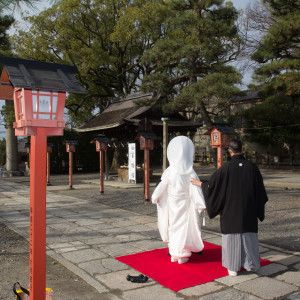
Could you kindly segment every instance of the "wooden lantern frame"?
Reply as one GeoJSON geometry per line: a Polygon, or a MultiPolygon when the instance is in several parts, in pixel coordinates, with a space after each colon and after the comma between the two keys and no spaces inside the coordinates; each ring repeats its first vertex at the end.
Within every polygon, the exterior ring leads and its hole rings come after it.
{"type": "Polygon", "coordinates": [[[65,126],[65,122],[63,120],[65,104],[66,92],[59,92],[47,91],[33,90],[22,88],[14,88],[14,95],[15,117],[16,121],[14,123],[15,132],[16,136],[37,135],[37,128],[48,128],[47,135],[63,135],[63,130],[65,126]]]}

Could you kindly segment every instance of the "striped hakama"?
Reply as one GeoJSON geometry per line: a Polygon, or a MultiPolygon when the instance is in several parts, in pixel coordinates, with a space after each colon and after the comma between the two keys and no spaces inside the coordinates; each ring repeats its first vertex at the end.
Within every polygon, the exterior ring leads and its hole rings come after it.
{"type": "Polygon", "coordinates": [[[248,271],[257,271],[260,267],[260,259],[258,239],[258,233],[248,232],[247,233],[237,234],[222,234],[222,265],[229,270],[238,272],[242,267],[248,271]]]}

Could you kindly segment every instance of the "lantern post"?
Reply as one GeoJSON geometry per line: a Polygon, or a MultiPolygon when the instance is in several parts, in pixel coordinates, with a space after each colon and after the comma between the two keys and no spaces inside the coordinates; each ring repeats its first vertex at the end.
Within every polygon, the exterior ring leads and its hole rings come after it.
{"type": "Polygon", "coordinates": [[[47,183],[47,186],[50,186],[51,185],[50,180],[50,155],[52,152],[52,151],[54,144],[52,143],[47,143],[47,181],[46,179],[47,183]]]}
{"type": "Polygon", "coordinates": [[[74,189],[73,186],[72,182],[73,172],[73,153],[74,153],[76,149],[76,145],[78,145],[78,142],[74,140],[67,140],[64,142],[66,146],[66,152],[70,153],[69,154],[69,190],[74,189]]]}
{"type": "Polygon", "coordinates": [[[104,192],[104,155],[106,160],[107,160],[106,154],[108,146],[108,145],[110,141],[107,137],[103,136],[98,136],[100,137],[93,138],[95,139],[91,142],[96,144],[96,151],[99,152],[100,178],[100,193],[103,194],[104,192]]]}
{"type": "Polygon", "coordinates": [[[149,203],[150,199],[150,191],[149,187],[150,183],[150,165],[149,150],[153,150],[154,146],[154,139],[158,139],[158,138],[154,132],[139,132],[136,138],[137,139],[139,140],[140,144],[140,150],[144,150],[144,187],[145,199],[145,203],[149,203]]]}
{"type": "Polygon", "coordinates": [[[47,135],[62,135],[65,124],[63,120],[64,108],[66,92],[59,92],[32,90],[21,88],[14,88],[15,124],[14,122],[15,134],[18,136],[31,135],[30,152],[30,216],[30,239],[29,270],[30,300],[45,299],[46,267],[46,172],[47,135]]]}
{"type": "Polygon", "coordinates": [[[29,233],[29,278],[30,300],[41,300],[46,298],[46,293],[45,289],[46,285],[46,168],[47,136],[63,135],[63,130],[66,124],[63,120],[66,94],[66,92],[79,93],[86,93],[86,90],[79,85],[77,80],[74,75],[76,68],[71,66],[42,62],[9,57],[0,56],[0,63],[3,67],[0,79],[0,98],[14,101],[15,118],[14,127],[16,136],[31,136],[30,151],[30,190],[29,233]]]}

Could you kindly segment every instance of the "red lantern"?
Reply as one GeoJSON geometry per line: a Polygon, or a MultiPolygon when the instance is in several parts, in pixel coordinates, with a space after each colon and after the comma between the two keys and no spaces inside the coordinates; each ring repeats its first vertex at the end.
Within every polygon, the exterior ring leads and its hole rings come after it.
{"type": "Polygon", "coordinates": [[[16,135],[36,135],[37,127],[42,128],[48,128],[47,135],[63,135],[63,128],[65,127],[65,123],[63,120],[65,103],[66,93],[64,92],[41,91],[37,90],[32,90],[21,88],[14,88],[14,95],[15,117],[16,121],[14,124],[16,135]]]}

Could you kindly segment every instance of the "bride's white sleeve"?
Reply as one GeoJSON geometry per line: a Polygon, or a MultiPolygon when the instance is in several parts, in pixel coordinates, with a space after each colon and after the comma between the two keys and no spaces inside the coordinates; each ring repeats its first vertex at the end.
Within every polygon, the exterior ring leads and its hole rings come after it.
{"type": "Polygon", "coordinates": [[[162,179],[155,189],[153,193],[151,198],[152,202],[152,203],[156,204],[162,199],[164,195],[167,191],[167,181],[165,177],[164,180],[162,179]]]}
{"type": "MultiPolygon", "coordinates": [[[[200,212],[206,208],[203,192],[201,187],[193,185],[190,183],[189,191],[191,200],[194,202],[195,208],[196,209],[200,212]]],[[[198,176],[195,174],[194,173],[191,177],[195,178],[199,180],[198,176]]]]}

